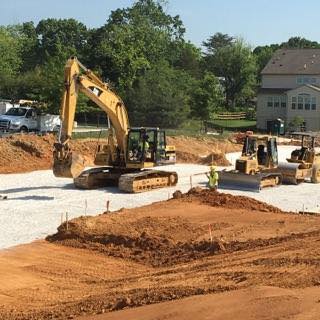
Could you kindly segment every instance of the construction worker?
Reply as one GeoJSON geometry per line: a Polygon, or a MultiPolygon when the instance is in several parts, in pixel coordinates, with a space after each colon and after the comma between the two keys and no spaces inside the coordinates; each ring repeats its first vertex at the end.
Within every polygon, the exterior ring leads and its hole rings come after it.
{"type": "Polygon", "coordinates": [[[219,177],[218,173],[216,172],[216,168],[213,164],[210,168],[210,172],[207,174],[208,180],[209,178],[208,185],[210,190],[212,190],[216,191],[218,187],[218,183],[219,177]]]}
{"type": "Polygon", "coordinates": [[[149,136],[146,134],[144,134],[144,135],[140,137],[139,145],[138,148],[140,153],[140,157],[142,154],[143,146],[144,144],[144,158],[148,158],[150,153],[149,150],[150,147],[149,142],[149,136]]]}

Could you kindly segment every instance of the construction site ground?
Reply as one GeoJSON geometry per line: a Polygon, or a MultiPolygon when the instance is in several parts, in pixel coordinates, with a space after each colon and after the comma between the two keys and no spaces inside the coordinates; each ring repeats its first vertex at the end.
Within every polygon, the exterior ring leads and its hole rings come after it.
{"type": "MultiPolygon", "coordinates": [[[[0,256],[0,319],[71,319],[96,320],[119,319],[177,319],[292,319],[296,320],[318,319],[320,311],[320,276],[319,259],[320,219],[319,215],[297,214],[301,210],[319,212],[319,185],[307,183],[296,186],[282,186],[263,190],[259,193],[230,190],[225,194],[199,189],[206,186],[208,166],[216,154],[222,153],[223,162],[215,161],[222,166],[234,161],[239,153],[229,153],[225,159],[223,152],[238,151],[239,147],[223,142],[213,142],[190,138],[175,138],[182,161],[197,164],[183,163],[163,168],[178,171],[179,181],[177,187],[138,194],[126,194],[110,187],[98,190],[76,190],[70,179],[56,179],[50,170],[27,171],[49,167],[25,167],[22,160],[20,173],[0,174],[0,194],[9,197],[0,201],[0,256]],[[191,154],[193,142],[198,147],[195,160],[182,159],[183,153],[191,154]],[[98,214],[106,211],[108,200],[112,213],[98,214]]],[[[284,161],[294,147],[282,145],[279,149],[279,158],[284,161]]],[[[50,146],[40,160],[51,165],[50,146]]],[[[96,143],[87,149],[88,164],[96,143]]],[[[22,142],[13,144],[20,147],[31,140],[23,138],[22,142]]],[[[26,146],[20,154],[31,153],[26,146]]],[[[35,152],[30,158],[39,160],[35,152]]],[[[84,143],[80,148],[87,148],[88,143],[84,143]]],[[[33,148],[40,142],[31,142],[33,148]]]]}
{"type": "Polygon", "coordinates": [[[82,217],[62,224],[56,234],[44,240],[2,251],[0,255],[0,319],[7,319],[150,319],[317,319],[320,311],[320,282],[319,253],[320,219],[316,216],[285,213],[278,209],[245,197],[236,197],[196,189],[181,198],[157,203],[140,208],[124,209],[119,212],[92,217],[82,217]]]}

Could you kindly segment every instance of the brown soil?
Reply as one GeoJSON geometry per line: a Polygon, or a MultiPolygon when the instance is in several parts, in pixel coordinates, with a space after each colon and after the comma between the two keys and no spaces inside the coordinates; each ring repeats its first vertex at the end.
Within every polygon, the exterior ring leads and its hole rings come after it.
{"type": "Polygon", "coordinates": [[[240,151],[242,146],[232,143],[226,139],[202,138],[204,137],[199,138],[179,136],[177,137],[168,137],[168,144],[175,145],[176,149],[177,157],[177,161],[181,163],[194,163],[207,165],[213,163],[217,165],[226,166],[230,164],[225,156],[226,153],[231,152],[240,151]]]}
{"type": "MultiPolygon", "coordinates": [[[[0,152],[1,156],[0,161],[0,173],[16,173],[27,172],[35,170],[51,169],[53,163],[52,156],[53,146],[56,138],[52,135],[41,136],[33,135],[14,135],[9,137],[0,139],[0,152]]],[[[92,164],[97,142],[92,140],[82,139],[84,140],[76,140],[72,141],[72,146],[75,152],[79,152],[84,155],[84,157],[88,165],[92,164]]]]}
{"type": "MultiPolygon", "coordinates": [[[[33,135],[15,135],[5,138],[0,138],[0,174],[7,173],[16,173],[27,172],[35,170],[43,170],[50,169],[53,163],[52,156],[53,146],[56,138],[52,135],[41,136],[33,135]]],[[[169,137],[168,139],[170,144],[175,144],[177,149],[177,162],[183,162],[205,164],[209,164],[213,162],[219,165],[229,165],[223,153],[236,150],[238,147],[227,141],[223,141],[211,139],[203,139],[180,137],[169,137]]],[[[97,140],[93,139],[80,139],[71,141],[73,150],[83,155],[88,165],[92,165],[97,144],[97,140]]]]}
{"type": "Polygon", "coordinates": [[[256,211],[269,212],[274,212],[279,213],[283,211],[278,208],[263,202],[250,198],[243,196],[234,196],[234,195],[217,192],[206,189],[202,189],[201,187],[197,187],[190,189],[188,193],[183,194],[179,191],[176,191],[173,195],[174,198],[179,198],[183,199],[188,202],[191,202],[195,200],[199,200],[203,203],[211,206],[215,206],[224,207],[232,209],[244,209],[256,211]]]}
{"type": "Polygon", "coordinates": [[[320,218],[316,216],[299,215],[286,213],[260,202],[255,202],[243,197],[237,197],[194,189],[187,194],[180,194],[179,198],[139,208],[105,214],[95,217],[82,217],[61,225],[56,234],[48,238],[49,242],[41,241],[4,251],[0,255],[0,319],[72,319],[82,315],[84,319],[195,319],[205,315],[211,310],[210,319],[293,319],[292,315],[309,314],[308,319],[316,319],[319,296],[320,275],[319,260],[320,218]],[[132,308],[148,304],[156,305],[136,309],[132,308]],[[173,302],[165,302],[182,298],[186,299],[173,302]],[[100,317],[91,315],[108,313],[100,317]],[[249,210],[243,205],[247,201],[249,210]],[[131,309],[112,313],[124,309],[131,309]]]}

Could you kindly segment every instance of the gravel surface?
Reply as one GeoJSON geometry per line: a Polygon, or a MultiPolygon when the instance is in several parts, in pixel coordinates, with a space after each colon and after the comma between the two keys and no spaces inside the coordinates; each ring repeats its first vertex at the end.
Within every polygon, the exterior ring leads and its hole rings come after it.
{"type": "MultiPolygon", "coordinates": [[[[320,184],[314,184],[308,182],[297,185],[283,185],[272,188],[265,188],[258,193],[256,192],[252,192],[236,190],[223,190],[223,192],[230,193],[234,195],[241,195],[248,196],[275,206],[283,210],[287,211],[300,212],[298,211],[320,212],[320,184]]],[[[285,162],[287,157],[288,159],[292,151],[299,147],[293,146],[278,146],[279,158],[279,162],[285,162]]],[[[236,159],[240,156],[240,152],[231,153],[226,156],[229,161],[234,164],[236,159]]]]}
{"type": "MultiPolygon", "coordinates": [[[[114,211],[123,207],[128,208],[137,207],[159,201],[168,199],[176,189],[185,192],[195,185],[206,186],[207,178],[203,173],[209,170],[207,166],[187,164],[179,164],[174,166],[161,167],[161,169],[177,171],[179,178],[179,183],[175,188],[161,189],[139,194],[128,194],[119,192],[117,188],[110,188],[95,190],[81,190],[75,189],[70,179],[55,178],[50,170],[38,171],[22,174],[0,175],[0,195],[8,196],[8,200],[0,200],[0,249],[32,241],[54,233],[61,222],[61,216],[68,213],[69,219],[83,215],[96,215],[106,211],[106,202],[110,200],[110,210],[114,211]],[[189,175],[194,175],[191,180],[189,175]]],[[[297,211],[302,210],[316,212],[320,211],[320,185],[304,183],[297,186],[291,185],[265,189],[258,193],[233,190],[223,190],[231,194],[248,196],[268,203],[284,210],[297,211]]],[[[279,150],[279,158],[283,162],[295,147],[291,146],[281,146],[279,150]]],[[[232,153],[227,156],[229,161],[234,162],[240,153],[232,153]]]]}
{"type": "MultiPolygon", "coordinates": [[[[57,178],[53,176],[52,171],[48,170],[30,172],[32,173],[0,175],[0,195],[7,196],[8,200],[0,200],[0,249],[23,243],[27,243],[36,239],[43,238],[49,234],[54,233],[61,222],[61,215],[67,212],[70,219],[86,214],[91,215],[96,215],[106,211],[106,202],[110,200],[110,211],[118,210],[123,207],[128,208],[136,207],[167,199],[172,196],[173,192],[178,189],[184,192],[190,189],[190,174],[202,173],[208,171],[208,166],[187,164],[173,165],[160,168],[166,170],[176,171],[179,177],[179,181],[177,187],[156,190],[138,194],[130,194],[119,192],[117,188],[113,187],[95,190],[80,190],[75,188],[71,179],[57,178]]],[[[193,177],[192,182],[194,184],[204,181],[204,175],[193,177]]]]}

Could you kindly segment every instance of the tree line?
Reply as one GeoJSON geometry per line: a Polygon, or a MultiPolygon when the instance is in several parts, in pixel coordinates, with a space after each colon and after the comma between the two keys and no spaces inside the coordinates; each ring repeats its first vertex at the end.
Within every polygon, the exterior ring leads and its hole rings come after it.
{"type": "MultiPolygon", "coordinates": [[[[209,120],[216,112],[245,110],[251,104],[259,83],[261,71],[276,49],[284,47],[293,48],[319,48],[320,44],[296,36],[284,43],[258,47],[254,49],[243,40],[226,34],[216,33],[203,42],[203,50],[185,39],[185,28],[179,16],[172,16],[166,12],[160,1],[150,0],[138,0],[131,7],[113,10],[103,26],[91,29],[75,19],[43,19],[36,25],[32,22],[0,27],[0,98],[15,99],[29,99],[45,102],[50,112],[58,112],[63,88],[63,71],[66,60],[71,56],[77,56],[80,61],[112,86],[123,99],[127,107],[131,123],[135,125],[177,127],[188,119],[198,119],[209,120]]],[[[78,112],[97,112],[97,107],[84,96],[79,95],[78,112]]]]}

